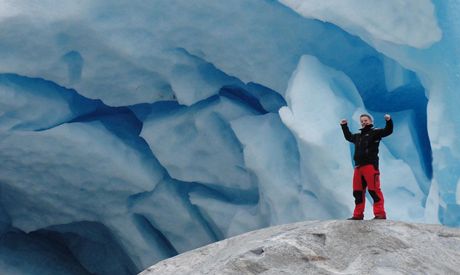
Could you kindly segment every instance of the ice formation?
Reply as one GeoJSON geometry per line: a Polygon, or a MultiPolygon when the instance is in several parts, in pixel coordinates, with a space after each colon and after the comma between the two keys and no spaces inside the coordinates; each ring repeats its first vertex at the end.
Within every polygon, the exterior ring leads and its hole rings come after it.
{"type": "Polygon", "coordinates": [[[357,131],[359,113],[368,112],[374,116],[377,127],[383,127],[385,113],[391,113],[395,123],[395,132],[381,143],[381,178],[389,219],[460,226],[460,117],[458,113],[460,77],[458,19],[460,6],[455,0],[327,1],[309,0],[251,1],[159,0],[153,1],[22,1],[0,0],[0,170],[0,273],[48,274],[133,274],[160,260],[206,244],[258,228],[304,220],[342,219],[349,216],[354,205],[351,191],[352,149],[342,136],[338,120],[348,118],[352,131],[357,131]]]}

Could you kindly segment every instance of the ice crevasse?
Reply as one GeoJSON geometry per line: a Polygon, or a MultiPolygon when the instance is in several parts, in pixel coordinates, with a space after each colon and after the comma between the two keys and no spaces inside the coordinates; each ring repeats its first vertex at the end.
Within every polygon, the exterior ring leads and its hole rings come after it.
{"type": "MultiPolygon", "coordinates": [[[[0,274],[133,274],[161,260],[200,246],[255,229],[304,220],[342,219],[349,216],[353,208],[351,185],[353,148],[344,140],[339,125],[340,118],[348,118],[352,131],[357,131],[359,114],[366,112],[374,116],[376,127],[384,127],[384,113],[392,114],[395,132],[380,144],[380,164],[382,187],[389,219],[460,226],[460,100],[459,27],[460,4],[453,0],[329,1],[258,0],[210,1],[199,0],[113,1],[0,1],[0,191],[0,274]]],[[[365,216],[373,216],[368,205],[365,216]]]]}

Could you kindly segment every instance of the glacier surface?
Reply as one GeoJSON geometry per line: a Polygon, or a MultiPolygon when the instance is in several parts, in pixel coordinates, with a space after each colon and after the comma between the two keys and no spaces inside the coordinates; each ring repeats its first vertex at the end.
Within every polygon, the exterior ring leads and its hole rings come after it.
{"type": "MultiPolygon", "coordinates": [[[[352,147],[344,140],[339,125],[340,118],[348,118],[352,131],[358,131],[358,116],[365,111],[373,115],[377,127],[383,127],[385,113],[392,114],[396,131],[380,144],[381,180],[389,219],[460,227],[460,92],[460,51],[459,4],[455,0],[327,1],[301,0],[215,1],[196,0],[114,1],[70,1],[0,0],[0,167],[0,274],[133,274],[161,260],[216,241],[259,228],[305,220],[345,219],[353,209],[352,189],[352,147]]],[[[372,216],[368,202],[366,216],[372,216]]]]}

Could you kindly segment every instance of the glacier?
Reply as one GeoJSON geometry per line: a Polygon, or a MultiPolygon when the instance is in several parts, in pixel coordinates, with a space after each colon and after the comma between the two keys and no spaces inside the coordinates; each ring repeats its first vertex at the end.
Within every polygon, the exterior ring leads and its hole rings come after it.
{"type": "MultiPolygon", "coordinates": [[[[373,116],[377,127],[384,126],[384,113],[392,114],[396,131],[380,145],[381,178],[388,216],[392,220],[460,226],[460,116],[458,112],[460,76],[459,26],[460,4],[453,0],[330,1],[298,0],[173,1],[70,1],[0,0],[0,196],[0,274],[134,274],[159,261],[198,247],[255,229],[305,220],[345,219],[353,209],[352,189],[352,148],[342,137],[339,120],[347,117],[352,131],[357,131],[359,114],[366,112],[373,116]]],[[[369,202],[365,217],[372,216],[369,202]]]]}

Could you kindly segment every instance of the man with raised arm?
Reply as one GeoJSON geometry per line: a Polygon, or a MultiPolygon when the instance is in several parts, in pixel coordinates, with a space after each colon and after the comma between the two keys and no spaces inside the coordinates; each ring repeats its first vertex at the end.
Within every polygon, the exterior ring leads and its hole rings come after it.
{"type": "Polygon", "coordinates": [[[354,158],[353,193],[355,200],[355,206],[353,216],[348,220],[363,220],[364,216],[366,187],[374,201],[373,205],[374,219],[386,219],[386,213],[384,207],[384,198],[380,186],[380,179],[378,151],[380,140],[384,137],[389,136],[393,131],[393,123],[390,115],[386,114],[384,118],[386,122],[385,128],[381,129],[373,127],[373,120],[371,116],[367,114],[361,114],[360,119],[361,127],[360,132],[352,134],[349,130],[347,120],[343,118],[340,122],[345,139],[355,145],[354,158]]]}

